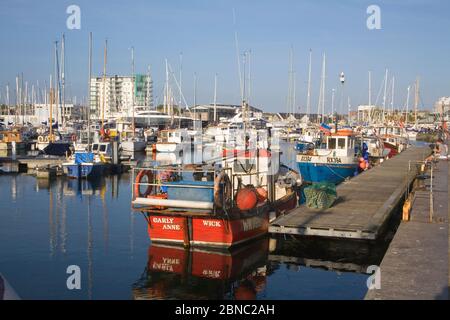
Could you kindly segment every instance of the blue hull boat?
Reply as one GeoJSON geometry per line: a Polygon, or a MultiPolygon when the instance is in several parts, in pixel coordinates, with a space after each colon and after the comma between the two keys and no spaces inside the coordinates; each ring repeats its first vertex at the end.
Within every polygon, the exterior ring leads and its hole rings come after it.
{"type": "Polygon", "coordinates": [[[67,177],[74,179],[79,179],[81,176],[81,164],[76,164],[66,164],[62,165],[65,167],[67,177]]]}
{"type": "Polygon", "coordinates": [[[69,163],[64,163],[63,166],[65,170],[66,175],[70,178],[77,179],[87,178],[92,179],[101,177],[105,172],[108,167],[108,163],[98,162],[94,162],[94,156],[92,153],[79,152],[75,153],[75,158],[73,162],[69,163]]]}
{"type": "Polygon", "coordinates": [[[97,178],[101,177],[104,173],[106,169],[106,164],[102,163],[82,163],[80,169],[81,167],[81,178],[97,178]]]}
{"type": "Polygon", "coordinates": [[[299,170],[301,174],[303,181],[311,183],[329,182],[330,183],[339,184],[348,178],[355,176],[358,172],[358,164],[331,164],[309,163],[298,163],[299,170]]]}
{"type": "Polygon", "coordinates": [[[344,129],[333,133],[328,132],[325,137],[326,146],[309,150],[306,148],[300,148],[297,158],[298,167],[303,181],[309,183],[320,183],[324,182],[338,184],[351,177],[356,176],[359,172],[359,160],[360,152],[356,143],[352,130],[344,129]]]}

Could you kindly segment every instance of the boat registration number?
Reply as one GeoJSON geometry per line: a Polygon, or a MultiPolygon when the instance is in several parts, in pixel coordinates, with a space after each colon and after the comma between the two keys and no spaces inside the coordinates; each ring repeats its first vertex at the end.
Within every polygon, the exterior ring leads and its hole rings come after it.
{"type": "Polygon", "coordinates": [[[300,160],[300,161],[305,162],[310,162],[312,161],[312,157],[310,156],[302,156],[300,160]]]}
{"type": "Polygon", "coordinates": [[[333,157],[327,157],[327,163],[342,163],[342,162],[341,158],[333,157]]]}

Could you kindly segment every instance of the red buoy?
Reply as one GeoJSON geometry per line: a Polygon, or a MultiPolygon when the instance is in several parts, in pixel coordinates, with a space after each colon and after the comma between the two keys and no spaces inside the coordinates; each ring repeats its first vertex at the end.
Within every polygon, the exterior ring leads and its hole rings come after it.
{"type": "Polygon", "coordinates": [[[243,211],[247,211],[253,209],[256,205],[258,201],[258,199],[256,191],[253,187],[244,187],[238,191],[236,198],[236,203],[238,208],[243,211]]]}

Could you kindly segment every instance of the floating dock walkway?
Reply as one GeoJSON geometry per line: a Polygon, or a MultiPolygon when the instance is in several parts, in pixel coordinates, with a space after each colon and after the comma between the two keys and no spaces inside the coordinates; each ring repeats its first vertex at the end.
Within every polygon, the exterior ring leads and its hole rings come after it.
{"type": "Polygon", "coordinates": [[[269,233],[289,234],[305,236],[375,240],[383,233],[391,216],[400,206],[406,191],[417,175],[416,162],[424,160],[430,153],[430,148],[413,146],[400,154],[376,167],[340,184],[337,188],[338,198],[332,208],[323,211],[310,209],[303,204],[288,214],[280,217],[273,221],[269,228],[269,233]]]}

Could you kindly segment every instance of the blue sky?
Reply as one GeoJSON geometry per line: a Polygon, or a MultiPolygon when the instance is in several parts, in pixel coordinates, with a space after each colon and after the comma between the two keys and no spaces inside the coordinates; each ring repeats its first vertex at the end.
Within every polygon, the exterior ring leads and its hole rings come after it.
{"type": "MultiPolygon", "coordinates": [[[[218,74],[218,101],[225,103],[239,103],[240,95],[234,32],[238,32],[240,51],[252,50],[252,86],[251,103],[268,111],[285,112],[288,88],[289,48],[294,47],[294,66],[297,76],[297,105],[303,112],[305,107],[309,49],[313,50],[312,111],[316,110],[319,92],[321,56],[324,51],[327,55],[326,109],[331,109],[331,88],[339,89],[339,72],[344,71],[347,79],[345,95],[350,97],[353,106],[368,103],[368,71],[372,70],[373,102],[376,98],[387,67],[395,78],[395,105],[404,106],[408,87],[419,75],[421,79],[421,95],[424,106],[429,108],[441,96],[449,95],[450,43],[448,37],[450,33],[450,2],[443,0],[412,0],[384,1],[344,0],[340,1],[322,0],[238,0],[98,1],[46,1],[0,0],[0,39],[2,46],[0,53],[0,90],[3,103],[7,82],[14,88],[15,76],[23,72],[25,79],[32,82],[47,80],[53,69],[53,43],[64,32],[66,36],[66,76],[68,96],[76,95],[79,99],[86,95],[88,71],[88,32],[93,31],[94,47],[93,75],[100,75],[102,71],[104,38],[108,38],[108,74],[127,74],[131,73],[130,46],[135,48],[136,72],[146,72],[147,66],[151,65],[156,97],[161,95],[165,73],[164,58],[168,59],[174,69],[178,70],[180,52],[183,52],[183,92],[190,104],[193,100],[193,79],[196,72],[198,80],[197,103],[209,103],[213,101],[214,73],[218,74]],[[81,7],[81,30],[67,30],[66,25],[66,9],[71,3],[81,7]],[[382,29],[370,31],[366,27],[367,7],[372,4],[380,5],[382,29]],[[236,13],[236,28],[233,24],[233,7],[236,13]]],[[[340,105],[340,91],[336,95],[336,107],[340,105]]]]}

